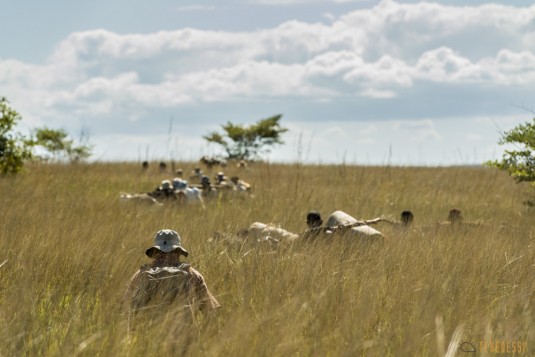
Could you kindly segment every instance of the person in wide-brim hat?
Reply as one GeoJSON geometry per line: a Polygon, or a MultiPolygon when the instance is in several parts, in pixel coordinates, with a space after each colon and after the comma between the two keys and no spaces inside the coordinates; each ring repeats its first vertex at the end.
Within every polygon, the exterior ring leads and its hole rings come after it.
{"type": "Polygon", "coordinates": [[[220,305],[216,298],[210,293],[202,275],[187,263],[180,261],[180,255],[188,257],[188,252],[182,247],[180,235],[176,231],[169,229],[164,229],[157,232],[154,238],[154,245],[145,251],[146,255],[152,259],[151,263],[143,265],[134,275],[131,279],[124,297],[125,302],[130,301],[130,311],[134,312],[154,308],[160,309],[165,305],[185,303],[191,307],[196,306],[200,309],[218,309],[220,305]]]}

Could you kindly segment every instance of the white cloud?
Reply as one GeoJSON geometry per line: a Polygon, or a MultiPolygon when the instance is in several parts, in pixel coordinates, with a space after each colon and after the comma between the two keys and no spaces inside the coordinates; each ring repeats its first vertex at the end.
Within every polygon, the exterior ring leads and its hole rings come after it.
{"type": "Polygon", "coordinates": [[[388,90],[381,90],[370,88],[371,89],[366,89],[359,92],[358,94],[364,97],[380,99],[394,98],[397,96],[396,92],[388,90]]]}
{"type": "Polygon", "coordinates": [[[391,0],[383,0],[374,8],[355,11],[341,17],[338,22],[338,26],[343,29],[367,33],[365,57],[373,58],[383,55],[391,55],[404,60],[415,60],[421,53],[440,47],[448,47],[455,48],[464,56],[477,60],[494,54],[502,48],[508,48],[514,51],[535,47],[526,47],[526,43],[533,43],[533,35],[532,22],[535,17],[535,6],[526,8],[489,4],[478,6],[467,6],[457,7],[425,2],[410,4],[401,4],[391,0]]]}
{"type": "Polygon", "coordinates": [[[423,53],[421,57],[418,59],[415,70],[421,77],[432,81],[441,82],[448,82],[457,80],[463,77],[460,73],[464,73],[467,75],[474,74],[478,69],[469,60],[458,55],[451,48],[442,47],[441,48],[423,53]]]}
{"type": "Polygon", "coordinates": [[[345,80],[350,83],[363,83],[375,85],[386,85],[393,86],[410,87],[412,84],[411,68],[402,61],[392,58],[389,56],[385,56],[373,63],[367,63],[352,70],[343,76],[345,80]]]}

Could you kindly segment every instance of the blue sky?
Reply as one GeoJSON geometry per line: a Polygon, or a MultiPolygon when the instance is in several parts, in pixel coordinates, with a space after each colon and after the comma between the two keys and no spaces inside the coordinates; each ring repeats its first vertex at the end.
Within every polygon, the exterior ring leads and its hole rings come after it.
{"type": "Polygon", "coordinates": [[[0,26],[0,96],[5,96],[22,115],[21,130],[44,126],[66,128],[75,138],[83,127],[89,134],[97,160],[133,160],[170,158],[196,160],[200,155],[217,153],[217,147],[205,143],[201,137],[228,121],[247,124],[279,113],[283,114],[282,125],[291,129],[284,137],[286,144],[276,148],[266,158],[273,161],[346,162],[364,164],[435,165],[472,164],[499,157],[504,149],[498,146],[499,132],[531,119],[535,105],[535,6],[528,1],[494,1],[376,1],[318,0],[150,1],[12,1],[0,0],[5,13],[0,26]]]}

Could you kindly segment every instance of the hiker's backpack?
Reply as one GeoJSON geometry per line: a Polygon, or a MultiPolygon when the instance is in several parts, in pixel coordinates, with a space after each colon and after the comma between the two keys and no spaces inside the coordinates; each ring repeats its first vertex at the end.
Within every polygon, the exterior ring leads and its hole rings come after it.
{"type": "Polygon", "coordinates": [[[188,264],[184,263],[177,267],[170,266],[166,267],[153,267],[147,266],[141,268],[140,274],[137,279],[138,284],[133,289],[131,307],[135,310],[156,306],[178,302],[179,303],[188,304],[191,292],[190,285],[191,276],[188,264]]]}

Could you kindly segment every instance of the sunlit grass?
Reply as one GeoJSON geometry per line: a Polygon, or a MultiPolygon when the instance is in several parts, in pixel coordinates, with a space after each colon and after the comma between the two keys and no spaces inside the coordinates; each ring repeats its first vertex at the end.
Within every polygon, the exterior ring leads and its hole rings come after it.
{"type": "MultiPolygon", "coordinates": [[[[515,184],[507,175],[489,168],[420,168],[277,165],[256,164],[244,171],[228,167],[226,174],[237,174],[254,186],[254,199],[211,200],[204,211],[199,207],[148,207],[119,202],[119,192],[147,192],[172,175],[151,171],[143,173],[137,164],[93,164],[89,165],[34,165],[15,178],[0,178],[2,201],[0,220],[0,356],[85,354],[89,356],[154,355],[314,355],[431,356],[446,350],[456,327],[463,326],[463,339],[477,343],[486,338],[534,342],[534,211],[521,203],[531,194],[527,186],[515,184]],[[190,255],[187,261],[200,271],[223,307],[213,314],[197,314],[193,323],[187,324],[180,310],[169,310],[134,325],[129,321],[122,299],[130,276],[148,260],[143,251],[152,244],[154,233],[163,227],[178,230],[190,255]],[[362,220],[386,215],[396,219],[402,210],[409,209],[415,213],[415,228],[406,232],[385,225],[377,226],[387,237],[384,245],[365,248],[345,241],[319,242],[310,245],[282,243],[277,247],[236,238],[232,234],[256,221],[278,224],[296,234],[305,230],[305,214],[313,208],[326,216],[334,210],[343,210],[362,220]],[[437,227],[436,222],[445,220],[449,209],[460,208],[468,221],[482,220],[486,225],[478,228],[437,227]],[[215,231],[231,234],[230,240],[209,241],[215,231]],[[444,347],[436,342],[439,329],[444,329],[444,347]],[[444,322],[437,326],[437,315],[444,322]]],[[[181,163],[187,173],[194,164],[181,163]]]]}

